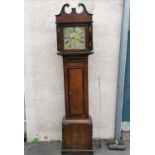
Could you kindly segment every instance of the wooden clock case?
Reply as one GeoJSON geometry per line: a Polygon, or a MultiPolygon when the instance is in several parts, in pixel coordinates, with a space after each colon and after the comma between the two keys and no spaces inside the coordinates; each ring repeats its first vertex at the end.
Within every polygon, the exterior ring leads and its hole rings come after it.
{"type": "Polygon", "coordinates": [[[69,4],[65,4],[62,8],[60,14],[56,15],[57,40],[57,45],[58,55],[62,55],[63,59],[64,73],[65,95],[65,115],[62,122],[62,154],[66,154],[70,155],[74,154],[79,155],[93,155],[92,144],[92,120],[90,115],[89,117],[88,94],[88,55],[93,53],[92,51],[93,47],[92,30],[92,14],[88,13],[84,5],[80,3],[78,7],[83,7],[83,11],[81,13],[77,13],[75,8],[72,8],[72,10],[69,14],[65,12],[65,7],[69,7],[69,4]],[[64,49],[63,37],[63,28],[66,26],[77,26],[81,25],[85,27],[86,34],[85,39],[86,37],[86,49],[64,49]]]}

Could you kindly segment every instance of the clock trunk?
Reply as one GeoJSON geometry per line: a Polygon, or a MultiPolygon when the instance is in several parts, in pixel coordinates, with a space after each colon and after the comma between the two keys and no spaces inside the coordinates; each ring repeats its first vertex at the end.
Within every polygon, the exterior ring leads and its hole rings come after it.
{"type": "Polygon", "coordinates": [[[79,57],[81,58],[75,57],[71,59],[69,58],[71,57],[65,57],[63,58],[64,64],[64,73],[65,91],[65,99],[66,113],[66,117],[69,118],[77,118],[81,117],[84,118],[88,117],[88,57],[79,57]]]}

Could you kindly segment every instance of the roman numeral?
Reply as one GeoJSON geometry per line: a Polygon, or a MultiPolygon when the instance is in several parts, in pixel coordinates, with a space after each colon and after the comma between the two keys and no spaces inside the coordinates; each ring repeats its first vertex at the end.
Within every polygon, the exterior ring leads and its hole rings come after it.
{"type": "Polygon", "coordinates": [[[73,32],[73,28],[69,28],[69,32],[73,32]]]}
{"type": "Polygon", "coordinates": [[[65,43],[68,43],[69,41],[69,39],[64,40],[65,43]]]}
{"type": "Polygon", "coordinates": [[[85,32],[80,32],[79,34],[80,36],[85,32]]]}
{"type": "Polygon", "coordinates": [[[75,32],[75,27],[73,27],[73,32],[75,32]]]}
{"type": "Polygon", "coordinates": [[[84,41],[82,40],[78,40],[81,42],[79,43],[84,43],[84,41]]]}
{"type": "Polygon", "coordinates": [[[70,41],[68,47],[71,48],[71,44],[70,41]]]}
{"type": "Polygon", "coordinates": [[[68,35],[67,37],[64,37],[64,39],[69,39],[68,35]]]}

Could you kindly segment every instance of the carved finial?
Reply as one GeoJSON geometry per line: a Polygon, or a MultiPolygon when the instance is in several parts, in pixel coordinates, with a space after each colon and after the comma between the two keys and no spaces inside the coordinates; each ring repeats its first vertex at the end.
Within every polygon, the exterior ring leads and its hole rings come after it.
{"type": "Polygon", "coordinates": [[[72,13],[76,13],[76,8],[72,8],[72,13]]]}

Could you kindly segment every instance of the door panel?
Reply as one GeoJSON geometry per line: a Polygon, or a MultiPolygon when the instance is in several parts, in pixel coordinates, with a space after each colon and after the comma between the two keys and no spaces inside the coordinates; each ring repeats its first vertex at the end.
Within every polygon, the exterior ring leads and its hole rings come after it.
{"type": "Polygon", "coordinates": [[[69,110],[71,115],[82,115],[84,110],[84,105],[83,88],[83,68],[81,67],[72,67],[68,68],[68,77],[69,83],[68,81],[69,87],[68,85],[69,89],[69,108],[70,108],[69,110]]]}
{"type": "Polygon", "coordinates": [[[65,87],[65,99],[66,117],[69,118],[80,118],[78,117],[84,118],[88,117],[88,70],[87,72],[88,67],[87,62],[87,58],[79,61],[78,59],[70,61],[66,60],[64,62],[64,69],[65,87]]]}

